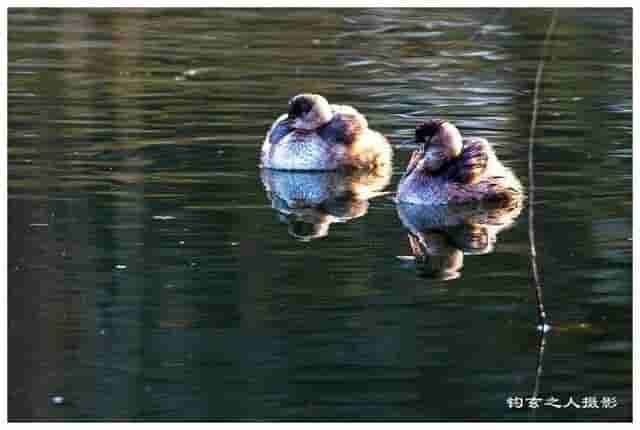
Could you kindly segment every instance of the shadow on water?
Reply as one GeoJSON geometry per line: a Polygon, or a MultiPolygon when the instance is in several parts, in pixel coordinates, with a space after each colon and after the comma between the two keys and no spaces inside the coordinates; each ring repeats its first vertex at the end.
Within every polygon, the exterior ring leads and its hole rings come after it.
{"type": "Polygon", "coordinates": [[[410,248],[415,259],[418,272],[422,276],[445,280],[455,279],[459,277],[463,264],[464,255],[483,255],[493,251],[498,233],[512,226],[522,209],[522,201],[515,200],[503,205],[493,205],[487,204],[470,206],[456,205],[422,206],[401,203],[397,205],[399,218],[405,227],[409,230],[408,237],[410,248]]]}
{"type": "Polygon", "coordinates": [[[483,212],[412,213],[377,194],[395,190],[412,149],[397,143],[390,178],[272,174],[258,169],[259,142],[292,95],[304,91],[322,93],[332,102],[356,106],[393,144],[409,138],[419,120],[443,116],[459,126],[464,135],[488,138],[503,162],[528,186],[528,144],[536,77],[551,11],[543,9],[294,9],[288,10],[236,9],[9,9],[8,22],[8,412],[10,420],[192,420],[627,421],[631,420],[632,226],[632,62],[631,11],[626,9],[563,9],[557,20],[540,81],[535,139],[535,199],[506,217],[483,212]],[[535,209],[535,241],[547,312],[553,317],[553,333],[541,340],[535,329],[536,307],[531,288],[528,210],[535,209]],[[533,396],[566,404],[572,397],[579,406],[508,407],[508,398],[533,396]],[[398,257],[413,249],[422,262],[410,270],[398,257]],[[454,280],[422,275],[433,272],[457,274],[454,280]],[[600,407],[585,407],[596,396],[600,407]]]}
{"type": "Polygon", "coordinates": [[[289,234],[294,238],[301,241],[308,241],[328,236],[331,223],[343,223],[366,215],[369,205],[369,199],[386,194],[380,191],[387,186],[391,178],[391,167],[374,171],[350,172],[295,172],[261,169],[261,178],[272,207],[278,211],[282,222],[287,224],[289,234]]]}

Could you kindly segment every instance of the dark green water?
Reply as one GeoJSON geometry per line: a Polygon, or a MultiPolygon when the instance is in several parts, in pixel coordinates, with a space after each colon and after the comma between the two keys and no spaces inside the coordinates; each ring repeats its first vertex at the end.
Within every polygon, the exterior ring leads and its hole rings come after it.
{"type": "MultiPolygon", "coordinates": [[[[535,378],[539,352],[535,299],[529,266],[528,211],[526,204],[509,229],[488,233],[493,252],[455,252],[463,266],[449,281],[428,276],[422,264],[398,257],[410,254],[407,231],[391,198],[355,199],[332,196],[331,204],[304,213],[279,213],[273,188],[267,195],[257,165],[258,147],[270,123],[285,110],[288,98],[301,91],[319,92],[333,102],[355,105],[374,127],[395,142],[408,138],[417,121],[437,115],[452,119],[466,134],[486,137],[527,186],[527,151],[536,73],[552,11],[539,9],[484,10],[26,10],[10,9],[8,18],[9,234],[8,409],[10,420],[630,420],[632,407],[632,61],[631,10],[560,10],[545,62],[535,143],[535,234],[545,301],[554,329],[546,336],[541,376],[535,378]],[[617,405],[607,408],[508,408],[508,397],[530,397],[538,384],[540,398],[572,399],[614,397],[617,405]],[[301,242],[290,234],[328,233],[325,237],[301,242]]],[[[398,145],[389,190],[394,190],[412,149],[398,145]]],[[[286,179],[278,182],[321,192],[324,179],[309,182],[286,179]]]]}

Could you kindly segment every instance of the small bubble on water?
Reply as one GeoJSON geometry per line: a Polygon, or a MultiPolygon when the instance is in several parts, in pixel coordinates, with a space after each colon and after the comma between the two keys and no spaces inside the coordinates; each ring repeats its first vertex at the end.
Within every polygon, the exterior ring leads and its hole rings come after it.
{"type": "Polygon", "coordinates": [[[52,404],[57,405],[61,405],[63,404],[65,400],[63,396],[59,395],[55,395],[50,398],[52,404]]]}
{"type": "Polygon", "coordinates": [[[159,215],[156,215],[152,216],[152,219],[157,220],[167,221],[168,220],[172,220],[176,219],[176,217],[167,215],[168,216],[159,215]]]}
{"type": "Polygon", "coordinates": [[[537,330],[543,333],[546,333],[550,331],[552,327],[551,326],[551,325],[544,323],[545,324],[540,324],[537,326],[537,330]]]}
{"type": "Polygon", "coordinates": [[[406,262],[415,261],[415,257],[413,256],[406,256],[400,255],[395,257],[400,261],[404,261],[406,262]]]}
{"type": "Polygon", "coordinates": [[[179,242],[180,245],[184,245],[185,243],[186,242],[182,240],[180,241],[179,242]]]}
{"type": "Polygon", "coordinates": [[[195,69],[188,69],[190,70],[186,70],[183,74],[186,76],[196,76],[199,72],[199,70],[195,69]]]}
{"type": "Polygon", "coordinates": [[[127,266],[122,264],[119,264],[115,266],[115,269],[120,270],[128,269],[127,268],[127,266]]]}
{"type": "Polygon", "coordinates": [[[239,242],[231,242],[231,246],[235,246],[239,245],[239,242]]]}

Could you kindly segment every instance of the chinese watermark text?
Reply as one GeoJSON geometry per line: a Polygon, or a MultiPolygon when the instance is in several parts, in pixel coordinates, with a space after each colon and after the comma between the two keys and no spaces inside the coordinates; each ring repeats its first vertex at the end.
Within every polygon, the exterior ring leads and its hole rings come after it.
{"type": "Polygon", "coordinates": [[[586,396],[575,398],[572,396],[565,400],[552,396],[544,398],[540,397],[529,397],[511,396],[506,399],[507,408],[514,409],[524,409],[522,408],[535,409],[544,407],[561,408],[592,409],[610,409],[618,406],[617,398],[614,396],[586,396]]]}

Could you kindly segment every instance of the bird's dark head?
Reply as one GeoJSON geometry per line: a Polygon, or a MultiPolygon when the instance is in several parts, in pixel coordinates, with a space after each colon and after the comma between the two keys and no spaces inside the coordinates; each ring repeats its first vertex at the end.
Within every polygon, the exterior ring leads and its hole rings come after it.
{"type": "Polygon", "coordinates": [[[439,133],[446,121],[441,119],[432,119],[424,122],[418,125],[415,130],[415,142],[419,144],[427,144],[439,133]]]}
{"type": "Polygon", "coordinates": [[[314,101],[312,95],[308,94],[302,94],[294,97],[289,101],[289,105],[288,116],[289,120],[294,120],[299,118],[303,118],[313,109],[314,101]]]}
{"type": "Polygon", "coordinates": [[[413,153],[407,168],[405,175],[409,174],[416,169],[426,172],[435,173],[447,163],[460,155],[463,147],[462,138],[459,131],[452,123],[442,119],[430,119],[418,125],[415,130],[414,143],[419,146],[413,153]]]}
{"type": "Polygon", "coordinates": [[[328,101],[323,97],[319,95],[306,93],[295,96],[289,101],[288,118],[292,128],[302,131],[312,131],[324,125],[332,119],[333,113],[328,101]]]}

